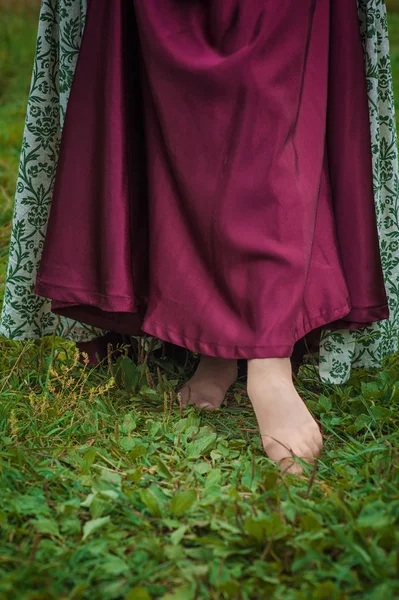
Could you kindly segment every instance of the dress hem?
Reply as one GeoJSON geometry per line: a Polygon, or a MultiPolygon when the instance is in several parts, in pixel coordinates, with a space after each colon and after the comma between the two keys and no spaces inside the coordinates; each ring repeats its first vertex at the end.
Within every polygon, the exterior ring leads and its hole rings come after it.
{"type": "Polygon", "coordinates": [[[279,345],[242,347],[217,344],[210,342],[204,342],[187,336],[177,332],[169,327],[164,327],[158,323],[152,321],[148,324],[145,320],[141,329],[147,334],[162,340],[185,348],[190,351],[200,353],[209,356],[230,359],[244,359],[248,360],[252,359],[269,358],[288,358],[292,355],[295,343],[311,331],[327,325],[338,319],[341,319],[349,313],[351,309],[350,304],[328,312],[329,316],[322,315],[309,320],[308,326],[303,328],[303,331],[298,329],[291,344],[279,345]]]}
{"type": "Polygon", "coordinates": [[[373,323],[389,317],[388,304],[370,307],[354,307],[348,302],[338,308],[321,312],[317,315],[306,319],[302,318],[302,324],[295,329],[291,344],[282,344],[239,346],[226,345],[201,340],[177,331],[169,326],[164,326],[140,313],[139,304],[136,299],[123,296],[106,296],[74,290],[59,285],[55,286],[39,281],[34,291],[40,295],[46,294],[53,299],[52,311],[67,317],[79,320],[95,327],[107,329],[126,335],[140,335],[147,334],[169,343],[185,348],[190,351],[216,357],[233,359],[284,358],[291,356],[296,342],[312,331],[318,329],[350,329],[363,328],[373,323]],[[101,304],[93,305],[93,296],[102,298],[101,304]]]}

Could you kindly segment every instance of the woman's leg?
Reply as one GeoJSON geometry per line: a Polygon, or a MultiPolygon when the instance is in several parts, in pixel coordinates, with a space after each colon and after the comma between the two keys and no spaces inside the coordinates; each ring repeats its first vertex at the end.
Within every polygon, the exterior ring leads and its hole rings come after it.
{"type": "MultiPolygon", "coordinates": [[[[302,467],[294,458],[299,458],[312,463],[320,454],[323,444],[323,440],[319,427],[296,390],[293,381],[293,367],[290,358],[248,359],[248,393],[258,421],[263,446],[268,456],[286,471],[293,473],[301,473],[302,467]]],[[[212,410],[221,406],[228,390],[237,380],[237,361],[202,355],[196,373],[180,390],[183,404],[193,403],[200,408],[212,410]]]]}
{"type": "Polygon", "coordinates": [[[237,381],[237,360],[218,358],[202,355],[197,369],[193,377],[184,385],[180,391],[183,404],[193,403],[200,408],[208,410],[212,410],[221,406],[228,390],[237,381]]]}
{"type": "Polygon", "coordinates": [[[293,382],[290,358],[269,358],[248,360],[248,393],[256,415],[260,430],[263,446],[269,458],[278,463],[283,469],[292,473],[298,473],[302,471],[301,465],[295,462],[295,456],[309,462],[313,462],[320,454],[323,444],[322,436],[319,427],[296,390],[293,382]]]}
{"type": "MultiPolygon", "coordinates": [[[[216,358],[204,355],[201,355],[200,363],[193,377],[184,385],[180,391],[182,396],[183,404],[193,403],[199,407],[209,410],[216,408],[220,408],[228,390],[236,381],[238,372],[237,365],[237,360],[231,359],[216,358]]],[[[293,353],[290,360],[293,375],[297,375],[298,371],[304,360],[304,356],[308,353],[314,353],[318,352],[320,336],[320,330],[315,330],[300,340],[295,344],[293,353]]]]}

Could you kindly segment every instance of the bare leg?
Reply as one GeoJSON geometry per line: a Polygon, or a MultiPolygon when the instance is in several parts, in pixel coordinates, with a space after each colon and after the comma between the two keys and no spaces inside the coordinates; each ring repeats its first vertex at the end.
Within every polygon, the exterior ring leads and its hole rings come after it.
{"type": "Polygon", "coordinates": [[[183,404],[192,403],[201,408],[208,410],[212,410],[220,407],[228,390],[235,382],[237,378],[237,361],[233,359],[228,359],[216,358],[202,355],[199,365],[195,374],[180,390],[183,404]]]}
{"type": "Polygon", "coordinates": [[[323,443],[321,432],[317,424],[297,392],[293,383],[291,363],[289,358],[271,358],[248,360],[248,394],[252,403],[259,425],[263,446],[268,456],[285,470],[294,473],[300,473],[302,469],[299,463],[293,461],[295,456],[312,463],[320,454],[323,443]]]}

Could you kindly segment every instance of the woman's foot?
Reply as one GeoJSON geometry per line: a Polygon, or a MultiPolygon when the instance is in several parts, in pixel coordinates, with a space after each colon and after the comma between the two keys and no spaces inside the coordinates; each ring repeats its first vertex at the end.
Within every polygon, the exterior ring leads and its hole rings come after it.
{"type": "Polygon", "coordinates": [[[297,392],[293,383],[290,358],[270,358],[248,360],[248,394],[252,403],[259,425],[263,446],[269,458],[279,464],[283,470],[292,473],[302,473],[302,468],[299,462],[294,460],[296,456],[311,464],[320,454],[323,444],[322,436],[319,427],[297,392]]]}
{"type": "Polygon", "coordinates": [[[191,402],[201,409],[213,410],[221,406],[228,390],[237,381],[237,361],[234,359],[226,359],[218,358],[202,355],[197,369],[194,375],[180,390],[183,406],[191,402]]]}

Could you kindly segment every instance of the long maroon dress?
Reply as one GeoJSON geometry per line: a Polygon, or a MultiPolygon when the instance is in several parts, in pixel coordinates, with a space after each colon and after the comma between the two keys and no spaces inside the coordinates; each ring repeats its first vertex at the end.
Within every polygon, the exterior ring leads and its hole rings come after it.
{"type": "Polygon", "coordinates": [[[388,317],[374,211],[368,105],[356,0],[94,0],[90,1],[80,55],[67,111],[50,220],[36,290],[39,295],[53,299],[53,311],[116,332],[135,334],[142,332],[204,354],[229,358],[290,357],[295,342],[317,328],[356,328],[388,317]]]}

